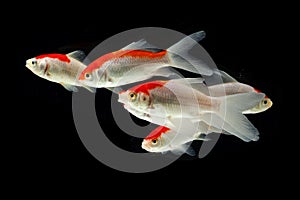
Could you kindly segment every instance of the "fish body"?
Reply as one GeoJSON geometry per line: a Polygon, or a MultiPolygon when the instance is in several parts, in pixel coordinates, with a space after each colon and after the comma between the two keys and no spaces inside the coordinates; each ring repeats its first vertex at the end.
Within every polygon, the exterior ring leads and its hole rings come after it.
{"type": "Polygon", "coordinates": [[[245,141],[258,140],[259,132],[252,124],[242,113],[244,111],[254,107],[266,96],[262,93],[253,92],[236,94],[226,96],[216,97],[209,96],[194,88],[189,85],[191,82],[200,83],[204,80],[198,79],[174,79],[176,80],[162,81],[154,81],[138,85],[119,94],[119,102],[120,102],[141,113],[145,113],[151,116],[158,116],[167,120],[169,124],[175,124],[171,121],[175,119],[190,119],[196,121],[204,121],[207,125],[215,127],[218,129],[224,129],[225,131],[238,137],[245,141]],[[184,83],[185,80],[188,84],[184,83]]]}
{"type": "MultiPolygon", "coordinates": [[[[209,86],[207,88],[207,86],[203,84],[197,86],[199,87],[197,88],[202,87],[200,90],[204,93],[210,96],[217,97],[228,95],[253,92],[261,93],[261,91],[252,87],[252,86],[238,82],[229,82],[227,83],[220,84],[209,86]]],[[[259,103],[252,108],[244,111],[241,113],[246,114],[253,114],[260,113],[267,110],[268,109],[273,105],[273,103],[269,97],[265,96],[259,103]]]]}
{"type": "MultiPolygon", "coordinates": [[[[142,144],[142,148],[149,152],[162,153],[170,151],[176,154],[186,153],[190,155],[195,155],[194,150],[190,146],[191,142],[195,140],[200,140],[207,141],[205,134],[201,133],[208,131],[209,127],[205,123],[201,122],[200,126],[201,126],[202,131],[196,131],[194,126],[185,127],[184,129],[171,129],[164,126],[160,126],[153,130],[148,136],[144,138],[142,144]]],[[[185,119],[183,123],[186,123],[185,119]]]]}
{"type": "Polygon", "coordinates": [[[75,92],[79,90],[75,86],[78,86],[84,87],[90,91],[95,92],[95,89],[88,87],[84,86],[76,80],[77,78],[82,71],[86,68],[86,65],[81,62],[85,56],[82,51],[75,51],[68,54],[55,54],[57,53],[50,54],[46,54],[37,56],[26,61],[26,67],[38,76],[49,81],[58,83],[65,87],[67,90],[75,92]]]}
{"type": "MultiPolygon", "coordinates": [[[[209,95],[214,96],[220,96],[224,95],[224,91],[226,95],[241,93],[254,92],[261,93],[261,91],[251,86],[239,82],[231,76],[225,72],[221,70],[218,70],[220,71],[214,73],[219,74],[224,82],[224,84],[220,84],[214,85],[208,87],[209,95]]],[[[272,107],[273,103],[270,98],[266,95],[265,96],[255,107],[254,107],[248,110],[243,111],[243,114],[254,114],[263,112],[272,107]]],[[[206,90],[201,90],[204,91],[206,90]]]]}
{"type": "Polygon", "coordinates": [[[193,156],[194,153],[192,150],[188,151],[188,145],[186,144],[194,140],[193,136],[191,137],[186,136],[188,135],[182,134],[178,134],[178,132],[163,126],[160,126],[155,129],[143,140],[142,144],[142,148],[149,152],[162,153],[169,151],[173,152],[174,153],[182,153],[186,152],[193,156]]]}
{"type": "Polygon", "coordinates": [[[198,74],[209,75],[213,74],[213,70],[201,61],[191,58],[187,53],[194,45],[205,37],[205,31],[200,31],[184,38],[166,50],[160,50],[148,44],[144,39],[137,42],[134,42],[123,48],[117,51],[106,54],[100,57],[87,66],[87,68],[83,71],[79,77],[80,82],[88,86],[100,88],[105,87],[116,87],[148,79],[154,76],[161,76],[168,77],[173,74],[167,67],[171,66],[177,68],[189,71],[198,74]]]}

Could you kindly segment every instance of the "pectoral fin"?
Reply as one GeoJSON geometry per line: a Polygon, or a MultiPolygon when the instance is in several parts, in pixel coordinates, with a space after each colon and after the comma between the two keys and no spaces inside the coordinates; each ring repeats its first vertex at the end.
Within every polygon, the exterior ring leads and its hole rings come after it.
{"type": "Polygon", "coordinates": [[[87,86],[81,86],[83,87],[89,91],[93,93],[96,93],[96,88],[94,88],[87,86]]]}
{"type": "Polygon", "coordinates": [[[78,90],[75,86],[68,84],[64,83],[60,83],[63,87],[69,91],[76,92],[78,92],[78,90]]]}

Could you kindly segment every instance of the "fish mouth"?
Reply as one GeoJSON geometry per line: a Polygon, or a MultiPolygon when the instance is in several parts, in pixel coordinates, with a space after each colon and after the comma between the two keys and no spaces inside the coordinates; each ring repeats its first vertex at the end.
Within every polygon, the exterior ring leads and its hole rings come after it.
{"type": "Polygon", "coordinates": [[[144,141],[142,143],[142,148],[147,151],[151,152],[151,147],[148,145],[150,144],[144,141]]]}

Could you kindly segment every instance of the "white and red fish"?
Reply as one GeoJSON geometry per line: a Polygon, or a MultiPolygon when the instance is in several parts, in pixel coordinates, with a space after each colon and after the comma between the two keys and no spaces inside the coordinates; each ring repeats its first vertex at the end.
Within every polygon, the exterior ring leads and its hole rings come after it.
{"type": "Polygon", "coordinates": [[[174,152],[172,153],[179,154],[186,153],[190,155],[195,155],[194,150],[190,146],[191,142],[195,140],[200,140],[207,141],[206,134],[202,134],[204,133],[211,132],[215,132],[222,133],[222,130],[215,129],[211,130],[204,122],[200,122],[199,128],[195,128],[195,126],[186,126],[185,121],[180,124],[184,124],[184,128],[179,129],[175,130],[164,126],[160,126],[153,130],[147,137],[143,139],[142,148],[149,152],[163,153],[169,151],[174,152]],[[200,128],[202,131],[195,131],[200,128]]]}
{"type": "MultiPolygon", "coordinates": [[[[221,70],[220,69],[217,73],[220,75],[225,83],[224,84],[220,84],[209,86],[205,91],[205,87],[207,87],[208,86],[204,86],[202,92],[207,91],[209,95],[214,96],[223,96],[225,91],[225,95],[228,95],[240,93],[255,92],[261,93],[261,91],[249,85],[241,83],[225,72],[221,70]]],[[[266,95],[256,106],[248,110],[244,111],[243,110],[243,114],[254,114],[259,113],[265,111],[270,108],[273,104],[273,103],[270,98],[266,95]]],[[[201,85],[197,86],[199,87],[200,86],[201,88],[201,85]]]]}
{"type": "Polygon", "coordinates": [[[204,121],[208,126],[212,126],[218,129],[223,129],[227,132],[236,136],[245,141],[258,140],[259,132],[246,117],[241,113],[244,111],[252,108],[258,104],[263,99],[265,95],[261,93],[254,92],[235,94],[219,97],[211,97],[192,87],[191,84],[198,83],[202,83],[203,79],[190,79],[177,79],[166,81],[154,81],[138,85],[119,94],[119,102],[125,104],[141,113],[149,114],[151,116],[158,116],[167,120],[169,124],[174,124],[172,121],[177,118],[182,119],[189,119],[199,121],[204,121]]]}
{"type": "Polygon", "coordinates": [[[167,67],[173,67],[204,75],[213,75],[213,70],[200,60],[197,60],[188,55],[189,50],[205,37],[205,31],[200,31],[184,38],[172,46],[165,50],[160,50],[148,44],[144,39],[137,42],[134,42],[125,47],[120,50],[106,54],[100,57],[87,66],[87,68],[83,71],[79,77],[79,81],[83,84],[96,88],[109,87],[116,87],[145,80],[155,76],[161,76],[168,77],[173,74],[167,67]]]}
{"type": "MultiPolygon", "coordinates": [[[[199,90],[207,95],[215,97],[218,97],[228,95],[253,92],[262,93],[261,91],[249,85],[243,83],[237,82],[228,82],[226,83],[213,85],[211,86],[207,86],[204,84],[198,84],[194,87],[198,90],[199,90]]],[[[252,108],[244,111],[241,113],[246,114],[254,114],[259,113],[265,111],[270,108],[273,104],[271,100],[268,96],[265,96],[259,103],[252,108]]]]}
{"type": "Polygon", "coordinates": [[[77,86],[84,87],[90,91],[95,93],[95,88],[91,88],[86,86],[79,83],[77,79],[79,75],[87,66],[81,62],[84,59],[85,55],[82,51],[75,51],[68,54],[55,54],[57,53],[50,54],[46,54],[37,56],[26,61],[26,67],[38,76],[47,80],[61,84],[64,87],[68,90],[74,92],[78,91],[77,86]]]}
{"type": "Polygon", "coordinates": [[[176,154],[181,154],[186,152],[190,155],[195,155],[195,152],[190,148],[189,147],[190,142],[197,138],[196,134],[193,134],[196,136],[188,137],[182,137],[186,135],[184,134],[178,134],[178,132],[174,131],[169,128],[162,126],[160,126],[155,129],[144,139],[143,140],[142,144],[142,148],[149,152],[162,153],[169,151],[170,151],[176,154]]]}

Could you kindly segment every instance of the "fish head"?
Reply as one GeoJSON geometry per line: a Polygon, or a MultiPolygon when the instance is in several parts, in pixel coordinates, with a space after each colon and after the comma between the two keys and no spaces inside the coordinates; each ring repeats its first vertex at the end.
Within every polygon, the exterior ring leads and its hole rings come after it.
{"type": "Polygon", "coordinates": [[[25,66],[35,74],[41,76],[43,75],[45,70],[48,64],[48,66],[49,66],[48,62],[46,58],[42,59],[32,58],[26,61],[26,65],[25,66]]]}
{"type": "Polygon", "coordinates": [[[149,95],[142,92],[137,92],[133,90],[126,90],[128,91],[123,91],[119,93],[119,97],[118,101],[121,103],[122,103],[128,107],[141,111],[148,110],[146,109],[150,108],[151,103],[151,99],[149,95]]]}
{"type": "Polygon", "coordinates": [[[98,83],[97,78],[98,78],[96,72],[96,70],[92,69],[88,66],[81,72],[81,73],[78,78],[78,81],[83,85],[91,87],[96,87],[98,83]]]}
{"type": "Polygon", "coordinates": [[[123,91],[119,93],[119,102],[123,103],[124,104],[129,104],[132,108],[143,111],[152,108],[153,99],[151,95],[152,91],[160,87],[163,87],[164,84],[166,84],[166,81],[152,81],[154,82],[149,82],[134,86],[126,91],[123,91]]]}
{"type": "Polygon", "coordinates": [[[266,110],[270,108],[273,104],[273,103],[270,98],[269,99],[266,95],[265,98],[264,97],[256,107],[257,110],[261,112],[266,110]]]}
{"type": "Polygon", "coordinates": [[[150,152],[161,152],[170,150],[168,148],[168,134],[169,134],[173,135],[170,132],[172,131],[168,128],[163,126],[159,126],[159,127],[155,129],[143,140],[142,144],[142,148],[147,151],[150,152]]]}

